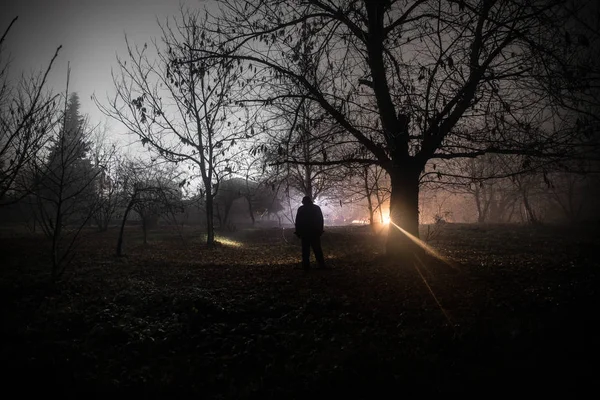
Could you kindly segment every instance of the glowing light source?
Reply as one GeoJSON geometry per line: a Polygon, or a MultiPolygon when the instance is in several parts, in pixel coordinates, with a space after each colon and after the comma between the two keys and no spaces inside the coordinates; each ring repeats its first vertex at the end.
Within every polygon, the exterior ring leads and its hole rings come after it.
{"type": "Polygon", "coordinates": [[[391,220],[389,215],[385,216],[383,218],[383,223],[387,225],[388,224],[390,224],[391,220]]]}

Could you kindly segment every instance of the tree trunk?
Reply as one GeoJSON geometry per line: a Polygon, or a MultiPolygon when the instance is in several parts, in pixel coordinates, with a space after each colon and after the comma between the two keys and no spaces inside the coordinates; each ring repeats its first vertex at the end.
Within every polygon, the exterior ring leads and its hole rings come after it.
{"type": "Polygon", "coordinates": [[[374,219],[374,212],[372,204],[371,196],[369,195],[367,195],[368,206],[369,218],[369,223],[370,225],[374,225],[375,224],[374,219]]]}
{"type": "Polygon", "coordinates": [[[515,210],[515,203],[514,201],[510,207],[511,207],[509,214],[504,222],[510,223],[515,210]]]}
{"type": "Polygon", "coordinates": [[[419,212],[418,208],[419,186],[419,180],[420,170],[414,167],[410,168],[397,167],[390,173],[391,183],[390,212],[390,224],[386,246],[386,254],[393,257],[413,256],[423,253],[419,244],[419,212]]]}
{"type": "Polygon", "coordinates": [[[62,215],[60,211],[57,214],[55,228],[53,232],[52,243],[51,258],[52,256],[52,281],[55,282],[57,281],[59,276],[60,260],[60,251],[59,242],[62,231],[62,215]]]}
{"type": "Polygon", "coordinates": [[[252,223],[253,226],[255,223],[254,210],[253,210],[251,198],[249,196],[245,198],[248,202],[248,209],[252,223]]]}
{"type": "Polygon", "coordinates": [[[380,195],[380,193],[378,185],[377,184],[375,191],[376,198],[377,204],[376,208],[379,212],[380,222],[382,225],[385,222],[383,214],[383,201],[380,195]]]}
{"type": "Polygon", "coordinates": [[[364,172],[363,179],[364,177],[364,188],[366,196],[369,215],[369,224],[372,225],[374,224],[374,212],[372,202],[370,189],[368,183],[368,167],[366,167],[363,172],[364,172]]]}
{"type": "Polygon", "coordinates": [[[535,213],[529,201],[529,197],[527,192],[524,190],[522,190],[523,202],[525,208],[526,214],[527,222],[531,224],[536,224],[539,222],[535,213]]]}
{"type": "Polygon", "coordinates": [[[481,197],[480,188],[476,187],[473,193],[474,198],[477,210],[477,216],[478,214],[477,221],[478,223],[482,223],[485,222],[485,216],[483,213],[482,205],[481,204],[481,197]]]}
{"type": "Polygon", "coordinates": [[[146,216],[142,216],[142,220],[143,238],[143,244],[146,245],[147,245],[147,220],[146,216]]]}
{"type": "Polygon", "coordinates": [[[212,195],[212,191],[209,189],[206,194],[206,211],[207,233],[207,243],[206,241],[207,246],[212,247],[214,244],[214,225],[213,214],[214,214],[213,210],[214,200],[212,195]]]}
{"type": "Polygon", "coordinates": [[[229,220],[229,215],[231,208],[233,204],[233,201],[227,201],[225,205],[224,215],[222,223],[224,225],[228,224],[229,220]]]}
{"type": "Polygon", "coordinates": [[[52,248],[51,252],[52,262],[52,273],[51,277],[53,282],[57,281],[59,277],[59,272],[61,259],[60,248],[60,241],[62,234],[62,221],[63,213],[62,190],[61,195],[57,203],[57,207],[55,217],[55,223],[54,228],[52,234],[52,248]]]}
{"type": "Polygon", "coordinates": [[[127,220],[128,214],[132,208],[134,204],[134,199],[132,198],[127,206],[123,216],[119,233],[117,244],[116,255],[120,257],[121,255],[122,257],[122,247],[124,232],[124,228],[127,220]]]}
{"type": "MultiPolygon", "coordinates": [[[[305,177],[303,178],[305,179],[304,186],[305,191],[304,195],[310,197],[313,201],[315,200],[313,197],[313,192],[311,168],[308,164],[304,168],[305,177]]],[[[305,158],[307,159],[309,158],[308,153],[306,153],[305,158]]]]}
{"type": "Polygon", "coordinates": [[[221,207],[219,203],[214,203],[213,201],[213,210],[216,210],[216,217],[218,220],[219,224],[219,228],[223,228],[224,224],[223,217],[222,219],[221,212],[221,207]]]}

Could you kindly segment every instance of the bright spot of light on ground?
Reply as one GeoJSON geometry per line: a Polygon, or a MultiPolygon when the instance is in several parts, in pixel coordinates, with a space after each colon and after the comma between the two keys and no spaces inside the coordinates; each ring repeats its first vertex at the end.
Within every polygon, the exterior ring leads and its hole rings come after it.
{"type": "Polygon", "coordinates": [[[227,238],[223,237],[215,237],[215,241],[223,245],[230,247],[243,247],[243,243],[227,238]]]}

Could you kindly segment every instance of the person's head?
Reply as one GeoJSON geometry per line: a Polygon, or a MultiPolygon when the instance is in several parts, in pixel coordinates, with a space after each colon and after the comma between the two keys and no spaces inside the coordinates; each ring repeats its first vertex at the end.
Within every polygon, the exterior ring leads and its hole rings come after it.
{"type": "Polygon", "coordinates": [[[302,204],[305,205],[313,204],[312,203],[312,199],[308,196],[304,196],[302,200],[302,204]]]}

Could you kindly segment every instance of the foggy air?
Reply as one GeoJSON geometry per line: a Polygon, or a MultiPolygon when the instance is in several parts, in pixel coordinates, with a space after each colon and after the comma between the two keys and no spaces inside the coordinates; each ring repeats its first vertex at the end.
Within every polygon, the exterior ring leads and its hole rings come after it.
{"type": "Polygon", "coordinates": [[[599,89],[600,3],[593,0],[236,0],[58,1],[29,0],[3,5],[0,24],[0,288],[2,295],[2,349],[7,393],[57,395],[94,394],[222,399],[378,398],[395,394],[544,394],[588,392],[595,381],[598,262],[600,239],[599,89]]]}

